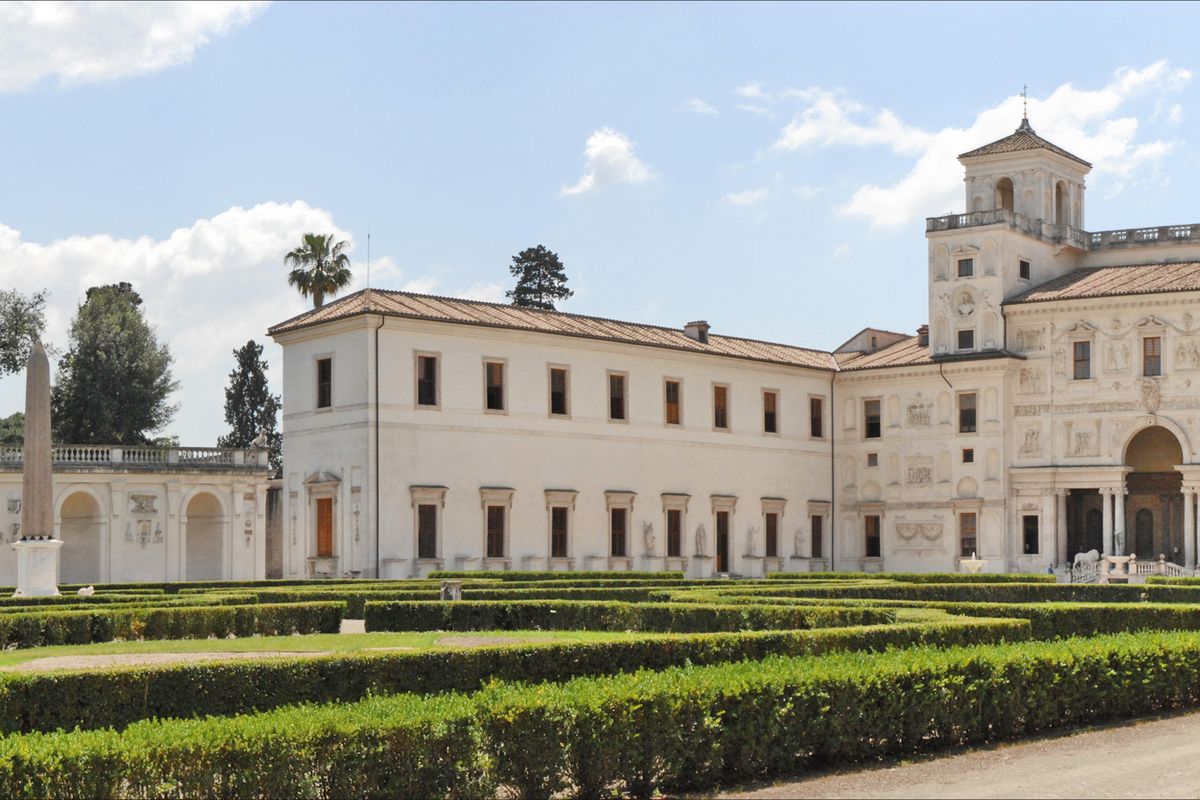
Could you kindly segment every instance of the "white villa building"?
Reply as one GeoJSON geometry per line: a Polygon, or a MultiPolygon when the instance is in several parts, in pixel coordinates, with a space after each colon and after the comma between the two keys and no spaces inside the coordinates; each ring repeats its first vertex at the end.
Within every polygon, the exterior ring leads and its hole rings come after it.
{"type": "Polygon", "coordinates": [[[1200,224],[1092,232],[1083,229],[1086,162],[1038,136],[1024,120],[1014,134],[958,157],[965,169],[965,213],[927,220],[929,321],[915,336],[866,328],[832,353],[721,335],[702,322],[669,328],[401,292],[365,289],[271,328],[284,353],[283,574],[401,577],[445,569],[682,569],[694,576],[786,570],[953,571],[975,552],[991,571],[1043,571],[1089,549],[1195,566],[1200,442],[1200,224]]]}
{"type": "MultiPolygon", "coordinates": [[[[267,573],[267,496],[270,473],[267,450],[239,449],[70,445],[52,448],[54,536],[64,542],[59,552],[59,583],[155,582],[189,580],[263,579],[267,573]]],[[[19,540],[21,533],[22,447],[0,446],[0,535],[6,543],[19,540]]],[[[0,549],[0,586],[17,583],[17,552],[4,545],[0,549]]]]}

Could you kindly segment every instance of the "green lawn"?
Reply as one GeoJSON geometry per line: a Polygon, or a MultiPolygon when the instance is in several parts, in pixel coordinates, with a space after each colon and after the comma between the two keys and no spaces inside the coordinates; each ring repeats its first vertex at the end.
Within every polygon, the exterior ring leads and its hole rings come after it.
{"type": "Polygon", "coordinates": [[[512,638],[524,642],[567,642],[606,641],[654,636],[646,633],[574,631],[479,631],[475,632],[388,632],[353,634],[322,634],[222,639],[197,639],[138,641],[131,642],[117,641],[85,645],[70,645],[0,651],[0,668],[40,658],[76,655],[99,655],[147,653],[279,651],[284,652],[357,652],[373,648],[440,648],[438,641],[446,637],[481,639],[500,638],[499,644],[511,643],[512,638]]]}

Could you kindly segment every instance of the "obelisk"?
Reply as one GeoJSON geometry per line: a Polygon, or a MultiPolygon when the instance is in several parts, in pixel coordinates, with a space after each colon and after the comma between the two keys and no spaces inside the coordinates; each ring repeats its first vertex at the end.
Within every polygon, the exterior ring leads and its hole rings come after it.
{"type": "Polygon", "coordinates": [[[11,544],[18,554],[18,576],[16,596],[38,596],[57,595],[58,550],[63,542],[54,539],[53,512],[53,486],[51,434],[50,379],[48,358],[40,342],[35,340],[29,357],[26,374],[26,397],[23,464],[21,539],[11,544]]]}

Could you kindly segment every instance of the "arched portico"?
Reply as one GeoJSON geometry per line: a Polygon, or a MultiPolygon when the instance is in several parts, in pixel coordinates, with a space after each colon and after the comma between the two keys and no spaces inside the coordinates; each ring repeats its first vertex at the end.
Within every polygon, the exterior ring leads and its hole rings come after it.
{"type": "Polygon", "coordinates": [[[185,580],[217,580],[226,578],[225,558],[228,515],[219,495],[215,492],[198,489],[188,494],[184,506],[184,515],[181,526],[184,540],[184,552],[185,580]]]}
{"type": "Polygon", "coordinates": [[[100,498],[88,489],[78,488],[65,490],[59,498],[57,516],[57,535],[64,543],[59,554],[59,582],[64,583],[96,583],[107,579],[103,565],[103,555],[106,550],[106,535],[107,521],[100,498]]]}
{"type": "Polygon", "coordinates": [[[1160,424],[1141,428],[1131,436],[1125,447],[1124,462],[1129,469],[1125,479],[1126,501],[1124,510],[1126,531],[1130,532],[1123,552],[1136,554],[1139,559],[1153,559],[1163,554],[1172,563],[1183,563],[1190,557],[1194,561],[1194,553],[1189,553],[1185,541],[1183,477],[1178,468],[1185,460],[1182,443],[1175,433],[1160,424]]]}

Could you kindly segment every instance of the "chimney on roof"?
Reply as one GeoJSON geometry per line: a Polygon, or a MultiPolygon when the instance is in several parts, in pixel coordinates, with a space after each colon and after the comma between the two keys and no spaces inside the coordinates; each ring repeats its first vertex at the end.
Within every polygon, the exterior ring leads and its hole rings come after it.
{"type": "Polygon", "coordinates": [[[696,341],[702,344],[707,344],[708,340],[709,324],[703,320],[688,322],[684,328],[684,332],[687,337],[696,341]]]}
{"type": "Polygon", "coordinates": [[[923,347],[927,347],[929,343],[929,326],[926,324],[922,324],[917,330],[918,344],[923,347]]]}

